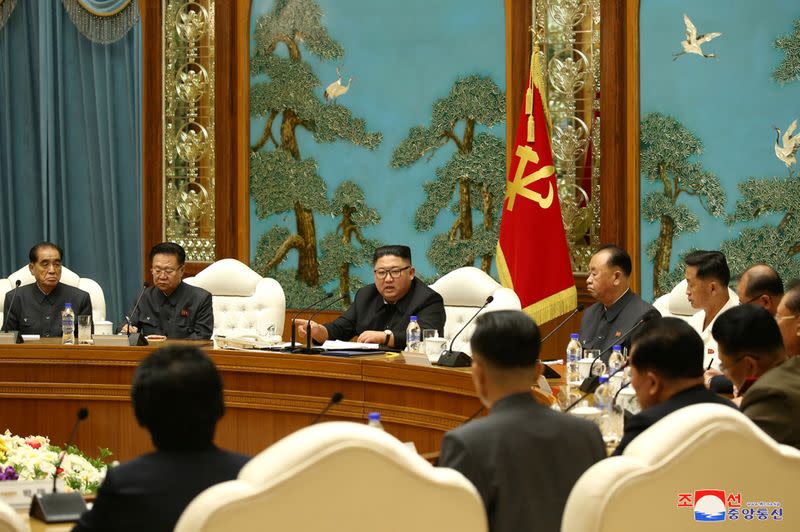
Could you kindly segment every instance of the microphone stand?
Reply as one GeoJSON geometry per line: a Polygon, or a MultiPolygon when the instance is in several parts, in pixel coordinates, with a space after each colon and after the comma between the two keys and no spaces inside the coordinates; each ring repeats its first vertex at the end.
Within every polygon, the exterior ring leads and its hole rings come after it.
{"type": "Polygon", "coordinates": [[[129,314],[125,316],[128,327],[127,332],[129,346],[144,346],[148,345],[148,341],[139,329],[136,333],[131,333],[131,320],[136,312],[138,311],[138,307],[142,298],[143,298],[144,292],[147,287],[146,283],[140,288],[139,293],[134,305],[129,314]]]}
{"type": "Polygon", "coordinates": [[[335,405],[342,401],[344,394],[338,391],[334,393],[326,405],[313,420],[310,425],[316,424],[327,412],[331,408],[335,405]]]}
{"type": "Polygon", "coordinates": [[[579,304],[571,313],[540,341],[540,345],[542,344],[565,325],[575,314],[584,310],[584,304],[579,304]]]}
{"type": "MultiPolygon", "coordinates": [[[[16,281],[8,311],[4,317],[2,329],[0,329],[0,332],[4,333],[8,332],[6,329],[8,324],[8,320],[11,313],[13,309],[13,305],[15,301],[17,294],[17,290],[21,284],[21,280],[17,279],[16,281]]],[[[10,333],[13,339],[13,343],[18,344],[23,343],[22,335],[17,331],[11,331],[10,333]]]]}
{"type": "Polygon", "coordinates": [[[333,296],[333,292],[328,292],[320,299],[308,306],[299,310],[291,319],[291,343],[289,349],[290,352],[295,352],[296,346],[296,334],[295,323],[297,318],[304,312],[306,312],[312,309],[327,299],[333,296]]]}
{"type": "Polygon", "coordinates": [[[333,300],[313,313],[309,318],[306,325],[306,349],[300,348],[300,353],[311,354],[320,354],[323,350],[320,348],[311,348],[312,343],[311,328],[312,319],[317,316],[320,312],[329,308],[338,302],[344,299],[348,294],[344,294],[333,300]]]}
{"type": "Polygon", "coordinates": [[[484,303],[462,327],[454,336],[451,341],[450,348],[442,352],[436,364],[446,367],[467,367],[471,365],[471,357],[465,353],[460,351],[453,351],[454,341],[478,315],[485,307],[493,301],[493,296],[491,295],[486,298],[484,303]]]}

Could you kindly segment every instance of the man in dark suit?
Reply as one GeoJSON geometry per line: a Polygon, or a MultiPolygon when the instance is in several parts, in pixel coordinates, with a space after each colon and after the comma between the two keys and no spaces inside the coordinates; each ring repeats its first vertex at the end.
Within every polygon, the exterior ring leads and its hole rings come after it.
{"type": "Polygon", "coordinates": [[[768,311],[754,305],[743,305],[727,311],[718,317],[713,326],[712,333],[719,346],[718,352],[724,373],[734,384],[740,398],[740,408],[747,417],[778,442],[800,448],[800,357],[787,357],[778,325],[768,311]]]}
{"type": "Polygon", "coordinates": [[[624,434],[614,454],[620,455],[632,440],[662,418],[683,407],[699,403],[718,403],[737,408],[732,402],[705,388],[703,381],[703,343],[698,333],[686,322],[676,318],[668,317],[650,321],[642,325],[632,342],[630,360],[632,384],[642,411],[625,422],[624,434]]]}
{"type": "MultiPolygon", "coordinates": [[[[2,330],[18,331],[22,334],[37,334],[43,337],[62,337],[62,313],[67,303],[71,304],[76,317],[82,315],[92,315],[92,307],[90,295],[83,290],[61,283],[63,252],[61,248],[50,242],[40,242],[31,248],[29,255],[29,270],[35,279],[34,283],[18,287],[14,298],[14,288],[6,294],[4,305],[5,325],[2,330]]],[[[77,335],[77,326],[75,326],[75,335],[77,335]]]]}
{"type": "MultiPolygon", "coordinates": [[[[633,327],[650,311],[655,310],[653,306],[643,300],[630,290],[630,277],[632,270],[631,258],[626,251],[614,245],[604,245],[591,257],[587,282],[587,290],[597,302],[588,308],[581,317],[580,338],[584,348],[606,350],[619,342],[623,335],[633,327]]],[[[610,351],[604,358],[606,362],[610,351]]],[[[624,344],[630,342],[625,339],[624,344]]]]}
{"type": "MultiPolygon", "coordinates": [[[[437,329],[442,336],[446,317],[442,296],[414,277],[416,272],[412,265],[410,247],[402,245],[390,245],[376,248],[373,258],[375,283],[363,287],[357,292],[353,303],[344,314],[332,322],[322,325],[311,321],[311,338],[319,344],[329,340],[349,340],[356,336],[358,342],[376,343],[400,349],[406,347],[406,329],[412,316],[416,316],[420,329],[437,329]]],[[[296,320],[297,331],[301,339],[306,337],[307,320],[296,320]]]]}
{"type": "Polygon", "coordinates": [[[439,465],[458,470],[474,484],[484,503],[491,532],[517,532],[527,530],[558,531],[567,497],[575,483],[585,470],[606,456],[605,447],[599,429],[593,423],[555,411],[536,402],[530,390],[544,369],[538,359],[540,340],[538,326],[521,311],[504,310],[483,314],[477,318],[475,330],[470,341],[472,352],[472,376],[478,395],[485,406],[491,409],[488,416],[471,422],[447,433],[442,442],[439,465]]]}
{"type": "Polygon", "coordinates": [[[212,485],[235,478],[249,457],[218,449],[213,443],[215,428],[224,411],[222,380],[213,363],[207,355],[194,346],[176,345],[159,349],[146,358],[137,368],[132,384],[132,403],[138,423],[148,429],[157,450],[109,470],[99,490],[93,508],[82,516],[72,531],[172,531],[182,512],[195,496],[212,485]]]}

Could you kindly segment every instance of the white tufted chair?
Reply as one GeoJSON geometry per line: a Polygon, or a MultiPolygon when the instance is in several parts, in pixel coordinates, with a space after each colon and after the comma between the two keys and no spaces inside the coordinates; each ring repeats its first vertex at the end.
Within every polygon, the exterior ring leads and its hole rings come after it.
{"type": "MultiPolygon", "coordinates": [[[[688,322],[692,315],[699,311],[692,307],[686,295],[687,281],[684,279],[677,284],[670,292],[661,296],[654,301],[653,306],[661,313],[662,317],[676,317],[688,322]]],[[[733,301],[738,302],[738,297],[732,289],[728,288],[729,296],[733,301]]]]}
{"type": "Polygon", "coordinates": [[[0,532],[27,532],[31,529],[26,525],[22,519],[12,507],[0,499],[0,532]]]}
{"type": "Polygon", "coordinates": [[[670,414],[642,433],[627,446],[622,456],[606,459],[589,468],[576,483],[567,501],[562,522],[562,532],[618,532],[646,530],[650,532],[706,531],[710,528],[727,530],[760,529],[800,530],[800,493],[797,489],[797,480],[800,475],[800,450],[776,443],[738,410],[721,405],[706,403],[686,407],[670,414]],[[783,509],[782,521],[752,519],[726,519],[715,526],[695,519],[695,510],[711,512],[729,510],[728,497],[740,494],[741,508],[747,508],[747,502],[780,502],[783,509]],[[695,509],[695,490],[725,490],[725,506],[718,499],[701,497],[695,509]],[[681,502],[680,494],[691,494],[690,506],[679,506],[681,502]]]}
{"type": "Polygon", "coordinates": [[[203,288],[212,294],[214,317],[214,335],[233,337],[247,335],[265,335],[267,324],[274,324],[277,336],[282,333],[286,307],[284,291],[278,282],[271,278],[264,278],[240,261],[230,258],[217,261],[206,268],[196,276],[183,279],[186,283],[203,288]]]}
{"type": "Polygon", "coordinates": [[[210,487],[195,498],[184,511],[175,528],[175,532],[222,532],[270,529],[325,532],[343,531],[356,532],[444,531],[477,532],[487,531],[487,522],[481,499],[472,484],[457,471],[433,466],[388,433],[362,424],[349,422],[328,422],[307,427],[287,436],[252,459],[240,472],[237,479],[210,487]]]}
{"type": "MultiPolygon", "coordinates": [[[[520,300],[513,290],[503,287],[489,275],[476,267],[462,267],[446,274],[429,286],[443,297],[446,314],[446,321],[444,329],[445,338],[451,339],[485,302],[488,296],[492,295],[495,299],[481,312],[489,312],[497,310],[521,310],[520,300]]],[[[474,321],[459,336],[454,345],[454,349],[470,353],[469,340],[474,329],[474,321]]]]}
{"type": "MultiPolygon", "coordinates": [[[[113,322],[106,320],[106,304],[103,290],[97,282],[89,278],[81,277],[62,265],[61,283],[76,287],[89,293],[92,305],[92,317],[95,334],[113,334],[113,322]]],[[[35,278],[30,272],[27,264],[5,279],[0,279],[0,324],[3,318],[2,312],[6,293],[13,289],[17,280],[21,280],[21,286],[35,282],[35,278]]]]}

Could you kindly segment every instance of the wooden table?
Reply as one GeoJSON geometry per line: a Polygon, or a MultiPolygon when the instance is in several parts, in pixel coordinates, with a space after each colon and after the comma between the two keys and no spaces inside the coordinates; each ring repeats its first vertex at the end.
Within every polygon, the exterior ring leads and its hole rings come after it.
{"type": "MultiPolygon", "coordinates": [[[[403,441],[413,441],[420,453],[427,453],[438,450],[443,433],[460,424],[480,407],[468,371],[435,367],[413,366],[383,357],[347,358],[262,352],[213,350],[208,350],[224,380],[226,412],[218,427],[216,441],[219,446],[252,456],[281,438],[309,424],[337,390],[344,394],[344,400],[332,408],[324,419],[364,422],[370,411],[379,411],[386,430],[403,441]]],[[[69,433],[79,407],[86,406],[91,413],[78,432],[76,443],[85,452],[93,454],[99,446],[109,448],[114,454],[113,458],[123,461],[153,449],[148,433],[137,424],[130,403],[131,379],[138,362],[153,350],[154,346],[138,347],[67,346],[33,342],[20,345],[0,345],[0,432],[7,428],[18,435],[39,434],[50,436],[54,444],[61,444],[69,433]]]]}

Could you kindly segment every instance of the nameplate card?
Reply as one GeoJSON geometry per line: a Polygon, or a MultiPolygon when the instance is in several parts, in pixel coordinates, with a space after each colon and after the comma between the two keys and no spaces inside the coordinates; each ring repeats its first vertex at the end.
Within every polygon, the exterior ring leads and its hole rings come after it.
{"type": "Polygon", "coordinates": [[[93,337],[94,341],[94,345],[99,346],[129,346],[129,340],[127,335],[113,335],[115,334],[107,335],[95,334],[93,337]]]}
{"type": "MultiPolygon", "coordinates": [[[[27,508],[30,506],[32,497],[37,494],[44,494],[52,492],[53,479],[43,479],[45,480],[15,481],[4,481],[0,482],[0,501],[4,502],[15,508],[27,508]]],[[[60,478],[57,482],[57,490],[64,491],[64,483],[60,478]]]]}

